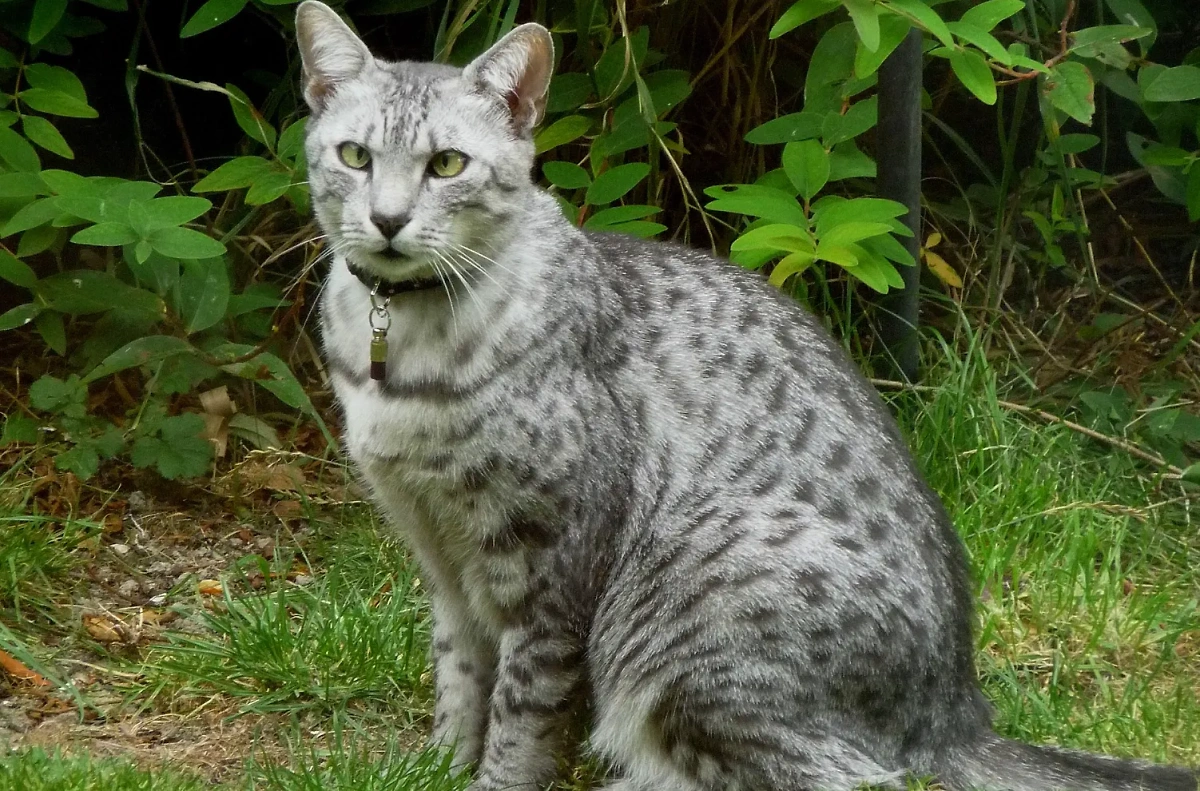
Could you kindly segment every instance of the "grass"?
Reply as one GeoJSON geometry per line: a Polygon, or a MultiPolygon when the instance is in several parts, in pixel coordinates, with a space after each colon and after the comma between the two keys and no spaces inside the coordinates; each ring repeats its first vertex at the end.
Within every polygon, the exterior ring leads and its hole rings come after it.
{"type": "Polygon", "coordinates": [[[214,609],[198,613],[200,631],[167,633],[165,642],[151,650],[140,670],[148,682],[142,696],[146,703],[165,695],[175,700],[224,696],[236,702],[240,713],[305,712],[321,715],[374,711],[402,717],[408,725],[422,718],[430,700],[427,673],[428,617],[415,569],[395,541],[381,537],[369,512],[347,507],[340,521],[323,525],[310,550],[309,566],[318,564],[328,570],[304,587],[286,581],[286,568],[259,568],[264,579],[275,580],[264,593],[235,595],[229,591],[240,581],[232,578],[214,609]]]}
{"type": "MultiPolygon", "coordinates": [[[[930,375],[935,392],[898,395],[896,406],[923,470],[945,501],[969,547],[980,599],[978,614],[979,671],[1002,732],[1014,737],[1166,762],[1200,765],[1200,535],[1179,495],[1128,460],[1061,426],[1033,423],[998,406],[994,372],[970,363],[943,364],[930,375]]],[[[289,559],[243,568],[226,579],[224,596],[179,600],[186,622],[121,670],[140,674],[125,692],[143,710],[193,718],[203,711],[276,718],[272,750],[239,744],[243,770],[219,788],[276,791],[458,789],[464,780],[451,777],[441,755],[417,749],[427,729],[431,694],[427,664],[428,616],[418,575],[400,545],[382,535],[369,510],[349,506],[313,521],[300,553],[315,579],[303,586],[287,580],[289,559]],[[255,570],[267,581],[256,591],[245,580],[255,570]]],[[[26,750],[0,758],[0,786],[42,791],[154,791],[168,784],[186,791],[196,787],[190,777],[165,770],[26,750]],[[4,782],[24,771],[39,786],[4,782]]],[[[0,539],[0,552],[23,546],[39,571],[8,588],[34,598],[74,562],[62,556],[72,540],[43,523],[27,523],[51,536],[0,539]]]]}
{"type": "Polygon", "coordinates": [[[21,753],[0,756],[0,788],[28,791],[201,791],[206,785],[200,778],[167,769],[149,770],[140,768],[127,761],[94,759],[88,756],[68,756],[35,748],[21,753]]]}

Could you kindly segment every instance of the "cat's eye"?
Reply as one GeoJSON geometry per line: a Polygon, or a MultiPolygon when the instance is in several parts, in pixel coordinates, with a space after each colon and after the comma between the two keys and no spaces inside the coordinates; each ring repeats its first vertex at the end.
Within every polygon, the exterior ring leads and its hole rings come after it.
{"type": "Polygon", "coordinates": [[[352,142],[345,142],[338,147],[339,155],[343,162],[348,166],[355,169],[364,169],[370,162],[371,158],[369,153],[364,147],[352,142]]]}
{"type": "Polygon", "coordinates": [[[450,178],[461,174],[467,165],[467,157],[459,151],[447,150],[436,153],[430,161],[430,171],[435,175],[442,178],[450,178]]]}

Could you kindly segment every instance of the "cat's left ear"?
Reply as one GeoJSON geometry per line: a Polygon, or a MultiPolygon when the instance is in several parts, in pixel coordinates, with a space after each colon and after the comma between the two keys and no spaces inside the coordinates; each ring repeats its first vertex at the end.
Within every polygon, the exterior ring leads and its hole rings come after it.
{"type": "Polygon", "coordinates": [[[498,95],[505,100],[512,116],[514,130],[521,136],[528,136],[542,118],[553,69],[554,53],[553,41],[547,29],[535,23],[518,26],[464,69],[464,79],[478,84],[481,89],[498,95]]]}

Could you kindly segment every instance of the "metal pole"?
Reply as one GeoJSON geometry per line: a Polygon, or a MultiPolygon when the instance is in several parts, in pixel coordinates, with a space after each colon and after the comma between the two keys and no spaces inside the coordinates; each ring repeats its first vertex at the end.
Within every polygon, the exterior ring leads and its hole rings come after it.
{"type": "MultiPolygon", "coordinates": [[[[919,257],[920,213],[920,187],[922,152],[920,93],[922,84],[922,33],[914,28],[884,63],[879,71],[877,146],[877,187],[881,196],[905,204],[909,210],[904,221],[913,232],[913,238],[901,240],[915,259],[919,257]]],[[[906,287],[889,293],[882,301],[880,335],[886,349],[887,365],[905,381],[916,382],[919,371],[918,323],[920,265],[898,267],[906,287]]]]}

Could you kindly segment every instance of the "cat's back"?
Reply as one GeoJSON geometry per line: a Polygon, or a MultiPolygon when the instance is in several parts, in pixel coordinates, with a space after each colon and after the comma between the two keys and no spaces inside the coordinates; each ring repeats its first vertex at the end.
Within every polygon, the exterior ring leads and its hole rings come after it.
{"type": "MultiPolygon", "coordinates": [[[[611,295],[611,345],[629,345],[617,388],[640,416],[645,454],[634,485],[651,524],[622,567],[632,582],[598,621],[600,632],[622,633],[654,611],[682,641],[703,623],[708,636],[767,654],[778,651],[833,680],[874,672],[887,682],[868,687],[881,694],[909,674],[926,674],[931,660],[967,669],[970,644],[965,564],[960,544],[938,500],[923,481],[887,409],[836,342],[814,317],[755,274],[690,248],[604,234],[587,236],[611,295]]],[[[638,678],[634,648],[611,656],[611,678],[638,678]]],[[[684,657],[705,655],[701,645],[676,652],[666,637],[651,641],[697,672],[707,672],[684,657]]],[[[609,645],[642,645],[631,633],[609,645]]]]}

